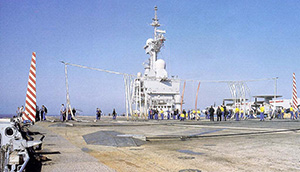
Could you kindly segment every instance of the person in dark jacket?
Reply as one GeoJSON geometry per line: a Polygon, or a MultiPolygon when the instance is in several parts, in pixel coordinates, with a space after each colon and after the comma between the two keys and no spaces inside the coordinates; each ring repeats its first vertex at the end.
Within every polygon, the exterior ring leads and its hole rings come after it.
{"type": "Polygon", "coordinates": [[[38,106],[36,106],[36,115],[35,119],[36,121],[40,121],[40,110],[38,106]]]}
{"type": "Polygon", "coordinates": [[[224,119],[223,119],[225,122],[228,114],[228,112],[225,105],[224,105],[223,109],[224,107],[224,119]]]}
{"type": "Polygon", "coordinates": [[[74,118],[76,115],[76,109],[74,108],[73,107],[72,111],[74,118]]]}
{"type": "Polygon", "coordinates": [[[115,121],[116,119],[117,114],[114,108],[113,110],[113,114],[112,112],[113,118],[115,121]]]}
{"type": "Polygon", "coordinates": [[[209,110],[210,117],[210,121],[214,121],[214,113],[215,111],[212,105],[211,106],[209,110]]]}
{"type": "Polygon", "coordinates": [[[217,111],[217,121],[221,121],[221,118],[222,114],[220,106],[218,106],[217,111]]]}
{"type": "Polygon", "coordinates": [[[187,113],[184,108],[182,113],[184,114],[184,119],[183,120],[187,118],[187,113]]]}

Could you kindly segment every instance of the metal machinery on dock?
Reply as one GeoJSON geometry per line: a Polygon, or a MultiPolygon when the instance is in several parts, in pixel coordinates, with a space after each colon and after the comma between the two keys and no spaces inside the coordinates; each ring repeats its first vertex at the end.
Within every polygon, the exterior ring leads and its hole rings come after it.
{"type": "Polygon", "coordinates": [[[42,136],[39,141],[34,141],[34,138],[30,135],[34,135],[27,128],[32,124],[26,123],[22,123],[20,118],[12,118],[10,119],[0,119],[0,158],[1,165],[0,166],[0,171],[7,172],[14,172],[16,171],[21,172],[26,170],[30,171],[27,166],[30,160],[34,160],[37,155],[34,150],[41,150],[42,142],[45,136],[42,136]]]}

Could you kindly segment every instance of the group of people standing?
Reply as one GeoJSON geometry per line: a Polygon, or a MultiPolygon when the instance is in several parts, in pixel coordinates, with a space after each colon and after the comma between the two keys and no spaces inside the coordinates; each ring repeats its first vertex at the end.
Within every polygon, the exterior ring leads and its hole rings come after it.
{"type": "Polygon", "coordinates": [[[62,122],[70,120],[75,120],[72,118],[76,116],[76,110],[74,107],[73,109],[65,107],[63,103],[60,109],[60,119],[62,122]]]}
{"type": "MultiPolygon", "coordinates": [[[[95,122],[101,119],[102,113],[101,109],[100,108],[96,108],[96,118],[95,122]]],[[[114,109],[113,108],[112,117],[113,115],[113,120],[116,120],[117,114],[116,110],[114,109]]],[[[109,115],[110,117],[110,114],[109,115]]]]}
{"type": "MultiPolygon", "coordinates": [[[[45,105],[42,105],[42,106],[40,109],[39,106],[36,106],[35,122],[36,121],[42,121],[46,120],[46,116],[48,112],[48,111],[45,105]]],[[[23,113],[25,113],[25,109],[24,106],[20,106],[22,107],[18,107],[16,113],[17,113],[17,117],[22,117],[23,113]]]]}
{"type": "Polygon", "coordinates": [[[17,117],[22,117],[23,114],[25,110],[23,105],[20,107],[18,107],[16,113],[17,113],[17,117]]]}
{"type": "MultiPolygon", "coordinates": [[[[217,121],[226,121],[227,116],[230,114],[230,113],[231,112],[226,110],[226,106],[222,105],[220,107],[219,105],[216,111],[217,119],[217,121]]],[[[214,110],[213,106],[211,106],[208,111],[209,112],[209,117],[208,116],[208,115],[206,115],[208,119],[209,118],[210,120],[210,121],[214,121],[214,116],[215,108],[214,110]]],[[[204,114],[208,114],[207,112],[204,114]]]]}
{"type": "Polygon", "coordinates": [[[148,112],[148,119],[153,120],[166,120],[164,119],[171,120],[169,119],[184,121],[185,119],[196,120],[200,120],[200,117],[201,113],[199,109],[197,110],[190,110],[186,111],[184,108],[180,114],[178,109],[171,111],[169,109],[166,111],[162,110],[164,109],[157,110],[159,109],[150,109],[148,112]]]}
{"type": "Polygon", "coordinates": [[[272,106],[270,107],[269,111],[266,111],[266,109],[264,105],[261,105],[259,109],[260,115],[260,121],[264,121],[266,115],[267,116],[268,116],[270,120],[274,118],[283,119],[284,119],[284,114],[290,114],[290,119],[293,120],[298,119],[298,116],[300,116],[300,110],[299,105],[297,108],[293,108],[293,107],[291,104],[289,108],[285,108],[281,107],[277,109],[272,106]]]}
{"type": "MultiPolygon", "coordinates": [[[[264,104],[263,104],[258,108],[245,111],[241,108],[237,107],[237,106],[230,109],[227,109],[225,105],[221,105],[216,108],[212,106],[203,111],[207,119],[211,119],[209,120],[213,122],[216,114],[217,121],[225,121],[232,118],[238,121],[242,119],[257,118],[259,114],[260,121],[264,121],[266,115],[270,119],[276,118],[283,119],[285,113],[290,113],[290,118],[294,120],[295,119],[300,118],[300,108],[295,109],[291,106],[292,107],[286,109],[280,108],[275,109],[270,105],[267,111],[264,104]]],[[[163,109],[157,110],[159,109],[150,109],[148,112],[148,119],[151,120],[170,120],[170,119],[183,121],[187,119],[190,120],[200,120],[201,111],[199,109],[195,110],[190,110],[186,111],[184,108],[181,114],[178,109],[171,111],[169,109],[165,112],[163,109]]],[[[61,117],[61,121],[72,120],[72,113],[75,117],[76,112],[75,108],[67,110],[63,103],[60,110],[61,117]]],[[[39,110],[37,106],[37,122],[39,119],[44,120],[47,113],[47,108],[43,105],[40,111],[39,110]],[[39,115],[39,111],[41,115],[39,115]]],[[[101,119],[102,113],[101,108],[96,108],[96,121],[101,119]]],[[[116,120],[117,114],[115,109],[113,109],[112,116],[114,121],[116,120]]],[[[24,108],[22,107],[18,109],[17,113],[21,116],[24,108]]]]}
{"type": "Polygon", "coordinates": [[[42,121],[46,120],[46,115],[48,112],[47,108],[43,105],[42,106],[40,110],[38,106],[36,108],[36,121],[42,121]]]}
{"type": "MultiPolygon", "coordinates": [[[[285,113],[290,113],[291,116],[289,117],[293,120],[298,119],[298,115],[300,118],[300,104],[297,109],[296,109],[291,106],[289,106],[291,107],[285,110],[283,108],[283,111],[287,112],[285,113]]],[[[285,115],[282,115],[282,119],[284,116],[285,115]]]]}
{"type": "Polygon", "coordinates": [[[295,120],[293,119],[297,119],[300,114],[300,108],[294,109],[291,105],[291,107],[285,109],[281,107],[280,108],[276,108],[271,105],[267,105],[263,104],[258,108],[245,111],[237,106],[232,108],[232,109],[227,110],[226,108],[227,107],[222,105],[217,107],[216,111],[212,105],[208,110],[205,111],[206,117],[208,119],[210,119],[210,121],[214,121],[214,116],[216,113],[217,119],[217,121],[222,121],[222,120],[226,121],[226,119],[234,118],[237,121],[244,119],[251,119],[258,118],[259,116],[260,121],[264,121],[267,116],[270,120],[275,119],[273,118],[284,119],[284,114],[286,113],[290,113],[290,119],[295,120]]]}

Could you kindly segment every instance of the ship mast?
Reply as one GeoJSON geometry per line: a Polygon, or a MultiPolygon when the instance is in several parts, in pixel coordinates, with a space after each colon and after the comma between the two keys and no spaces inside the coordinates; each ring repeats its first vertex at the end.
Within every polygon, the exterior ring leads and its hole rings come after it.
{"type": "MultiPolygon", "coordinates": [[[[154,27],[154,38],[150,41],[148,42],[147,40],[147,43],[144,48],[146,51],[146,53],[150,55],[150,61],[149,59],[150,64],[149,65],[150,69],[154,70],[155,66],[154,65],[157,59],[157,55],[160,51],[161,47],[162,47],[165,40],[166,40],[164,36],[162,35],[166,33],[167,32],[163,30],[159,30],[158,27],[160,27],[159,19],[157,17],[157,11],[158,9],[156,5],[154,9],[155,10],[155,14],[152,22],[151,25],[152,26],[154,27]]],[[[148,40],[150,40],[149,38],[148,40]]]]}
{"type": "Polygon", "coordinates": [[[156,34],[157,28],[157,27],[161,26],[160,25],[158,21],[157,14],[157,7],[156,5],[154,9],[155,11],[155,17],[152,19],[153,21],[151,25],[154,27],[154,41],[156,41],[157,37],[156,39],[157,32],[156,34]]]}

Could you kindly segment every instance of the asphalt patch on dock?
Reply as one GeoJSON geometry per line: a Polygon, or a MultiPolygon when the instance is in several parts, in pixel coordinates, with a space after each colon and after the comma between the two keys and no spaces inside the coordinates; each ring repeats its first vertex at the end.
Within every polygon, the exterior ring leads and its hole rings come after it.
{"type": "Polygon", "coordinates": [[[93,151],[89,149],[84,147],[81,149],[83,152],[88,152],[86,153],[93,151]]]}
{"type": "Polygon", "coordinates": [[[183,170],[179,170],[179,172],[201,172],[201,170],[195,169],[181,169],[183,170]]]}
{"type": "Polygon", "coordinates": [[[120,135],[124,135],[124,133],[117,132],[113,131],[100,131],[96,132],[82,136],[87,144],[98,145],[108,146],[117,147],[136,147],[146,143],[146,142],[141,140],[130,137],[123,137],[125,136],[120,137],[120,135]]]}
{"type": "Polygon", "coordinates": [[[205,153],[190,151],[192,150],[177,150],[178,152],[192,155],[202,155],[205,153]]]}
{"type": "Polygon", "coordinates": [[[178,159],[188,160],[193,159],[195,159],[195,157],[192,157],[185,156],[181,157],[178,157],[178,159]]]}
{"type": "Polygon", "coordinates": [[[55,146],[57,144],[43,144],[43,146],[55,146]]]}
{"type": "Polygon", "coordinates": [[[72,125],[68,123],[64,123],[61,122],[57,123],[49,125],[49,127],[72,127],[72,125]]]}
{"type": "Polygon", "coordinates": [[[128,150],[130,150],[136,151],[143,150],[145,149],[141,149],[137,148],[139,149],[136,148],[132,148],[128,150]]]}

